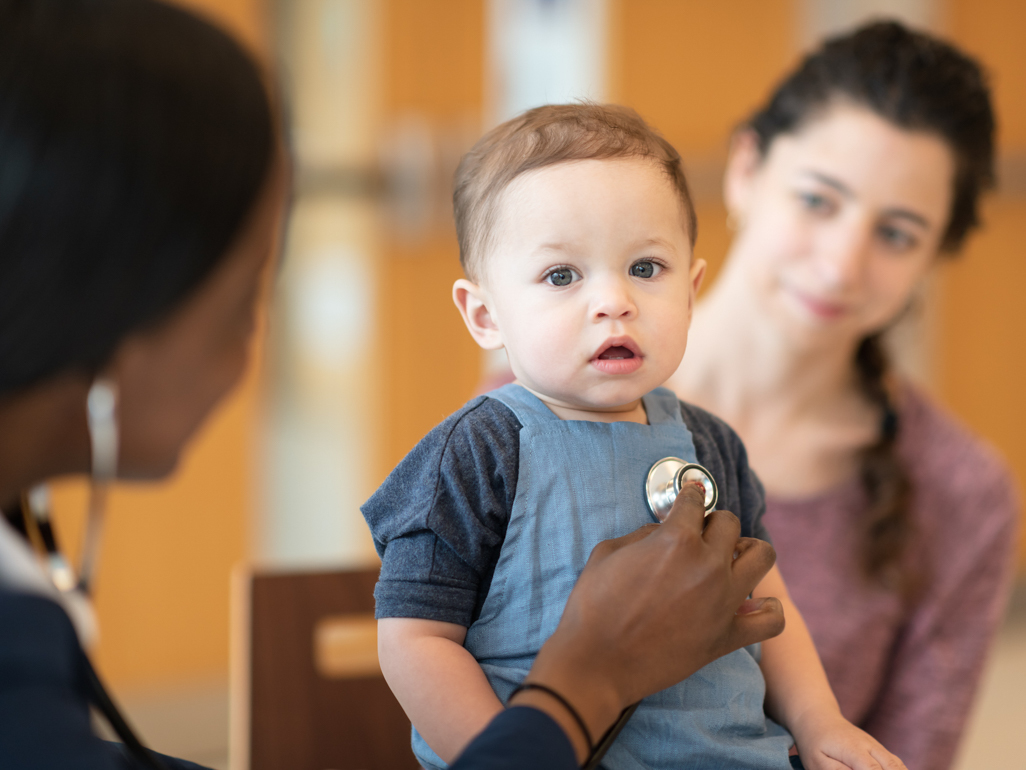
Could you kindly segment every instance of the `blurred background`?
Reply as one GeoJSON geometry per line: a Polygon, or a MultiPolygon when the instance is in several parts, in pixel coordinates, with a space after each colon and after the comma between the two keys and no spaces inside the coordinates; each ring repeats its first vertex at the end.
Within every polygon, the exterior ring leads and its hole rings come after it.
{"type": "MultiPolygon", "coordinates": [[[[265,63],[288,113],[297,164],[295,208],[258,353],[246,380],[196,440],[173,479],[158,487],[120,487],[113,495],[96,597],[102,635],[95,655],[99,666],[153,747],[218,767],[227,764],[230,577],[240,563],[297,569],[371,566],[377,559],[358,507],[409,449],[442,418],[460,406],[502,362],[480,354],[450,301],[450,284],[461,273],[449,206],[451,174],[460,156],[483,130],[534,104],[583,98],[630,104],[681,151],[697,199],[700,229],[697,253],[717,271],[729,242],[720,184],[729,134],[804,51],[823,36],[878,16],[891,16],[944,35],[981,59],[991,73],[999,119],[999,190],[985,205],[985,225],[960,260],[944,266],[899,342],[903,367],[1005,456],[1021,483],[1026,479],[1026,365],[1024,361],[1026,261],[1026,5],[1016,0],[442,0],[181,0],[234,32],[265,63]]],[[[1022,543],[1019,587],[984,683],[960,769],[1022,767],[1018,737],[1026,712],[1026,541],[1022,543]]],[[[54,490],[60,529],[73,552],[81,533],[86,489],[68,482],[54,490]]]]}

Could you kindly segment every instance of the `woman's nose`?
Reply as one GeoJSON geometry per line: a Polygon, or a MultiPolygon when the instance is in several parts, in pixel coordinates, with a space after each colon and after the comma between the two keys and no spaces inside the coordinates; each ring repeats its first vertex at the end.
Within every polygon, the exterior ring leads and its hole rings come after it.
{"type": "Polygon", "coordinates": [[[853,287],[861,281],[866,269],[872,243],[872,226],[865,223],[851,223],[849,226],[834,232],[827,238],[817,263],[819,273],[826,286],[835,289],[845,289],[853,287]]]}

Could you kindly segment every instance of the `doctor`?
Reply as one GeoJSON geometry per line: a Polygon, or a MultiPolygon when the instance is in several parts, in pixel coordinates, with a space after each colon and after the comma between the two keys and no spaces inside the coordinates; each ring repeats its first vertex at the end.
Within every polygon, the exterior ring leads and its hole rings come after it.
{"type": "MultiPolygon", "coordinates": [[[[288,190],[288,171],[260,72],[230,38],[185,12],[148,0],[0,0],[0,510],[0,765],[12,769],[196,768],[192,763],[155,756],[142,746],[123,722],[81,649],[91,625],[88,604],[75,592],[60,593],[43,571],[21,532],[20,495],[46,478],[90,473],[98,493],[110,478],[157,479],[174,469],[184,444],[243,372],[264,276],[275,255],[288,190]],[[124,743],[106,744],[91,733],[89,703],[102,710],[124,743]]],[[[460,767],[574,767],[628,704],[685,677],[718,656],[781,632],[783,619],[778,601],[744,599],[772,565],[774,554],[766,543],[738,539],[738,521],[728,512],[715,512],[703,529],[700,494],[684,490],[667,523],[598,547],[571,598],[559,629],[539,655],[530,679],[552,690],[525,691],[469,748],[460,767]]]]}

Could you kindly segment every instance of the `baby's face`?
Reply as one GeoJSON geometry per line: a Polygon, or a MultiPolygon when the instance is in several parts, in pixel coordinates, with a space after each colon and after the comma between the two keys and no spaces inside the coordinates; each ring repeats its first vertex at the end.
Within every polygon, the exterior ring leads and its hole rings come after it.
{"type": "Polygon", "coordinates": [[[665,382],[679,365],[685,351],[692,306],[705,264],[693,263],[680,200],[668,178],[653,161],[620,159],[582,161],[551,166],[520,176],[503,195],[490,247],[483,260],[480,295],[493,328],[492,344],[475,334],[485,347],[505,346],[516,380],[553,405],[589,410],[613,409],[636,403],[642,395],[665,382]]]}

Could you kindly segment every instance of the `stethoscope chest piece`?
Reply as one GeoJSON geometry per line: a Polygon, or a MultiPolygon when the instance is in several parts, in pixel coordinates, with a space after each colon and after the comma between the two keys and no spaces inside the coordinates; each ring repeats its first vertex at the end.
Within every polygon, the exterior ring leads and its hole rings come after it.
{"type": "Polygon", "coordinates": [[[676,498],[684,484],[695,481],[703,485],[705,492],[705,511],[707,515],[716,509],[718,498],[718,488],[710,473],[702,466],[696,463],[688,463],[679,458],[667,457],[656,462],[650,470],[646,482],[646,494],[648,506],[657,520],[661,522],[666,519],[676,498]]]}

